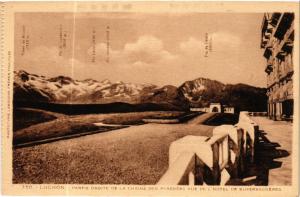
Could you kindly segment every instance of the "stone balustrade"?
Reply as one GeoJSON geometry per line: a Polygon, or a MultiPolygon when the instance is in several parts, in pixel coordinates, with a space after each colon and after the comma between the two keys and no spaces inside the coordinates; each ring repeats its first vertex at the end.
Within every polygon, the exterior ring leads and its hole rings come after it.
{"type": "Polygon", "coordinates": [[[243,173],[247,170],[248,163],[254,162],[255,152],[255,147],[257,139],[258,126],[250,117],[248,112],[240,112],[239,121],[236,125],[222,125],[214,128],[212,137],[196,136],[186,136],[171,143],[169,150],[169,166],[167,171],[161,178],[157,184],[162,185],[225,185],[229,179],[242,177],[243,173]]]}

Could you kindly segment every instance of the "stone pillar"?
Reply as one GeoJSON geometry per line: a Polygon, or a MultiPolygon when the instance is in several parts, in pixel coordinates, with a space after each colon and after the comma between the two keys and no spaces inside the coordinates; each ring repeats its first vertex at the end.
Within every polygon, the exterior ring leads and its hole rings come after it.
{"type": "Polygon", "coordinates": [[[276,102],[276,115],[275,113],[276,117],[276,120],[281,120],[282,110],[282,103],[280,102],[276,102]]]}
{"type": "Polygon", "coordinates": [[[268,102],[267,107],[267,113],[269,117],[270,115],[270,104],[268,102]]]}
{"type": "Polygon", "coordinates": [[[283,103],[282,102],[278,103],[280,104],[280,120],[282,120],[283,112],[283,103]]]}
{"type": "Polygon", "coordinates": [[[273,101],[272,108],[273,109],[272,118],[274,120],[276,120],[276,111],[277,111],[276,107],[276,103],[274,102],[273,101]]]}
{"type": "Polygon", "coordinates": [[[269,114],[268,114],[270,119],[272,119],[273,113],[273,104],[271,103],[269,103],[269,114]]]}
{"type": "Polygon", "coordinates": [[[280,120],[282,120],[283,112],[283,106],[282,102],[279,103],[280,109],[280,120]]]}

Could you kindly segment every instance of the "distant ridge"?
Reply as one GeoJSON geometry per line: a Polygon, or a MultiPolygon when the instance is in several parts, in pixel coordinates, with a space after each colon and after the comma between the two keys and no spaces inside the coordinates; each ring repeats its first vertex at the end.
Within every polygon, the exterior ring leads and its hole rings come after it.
{"type": "Polygon", "coordinates": [[[14,72],[14,102],[31,103],[37,102],[59,104],[97,104],[126,103],[134,105],[141,104],[151,103],[159,105],[163,105],[164,110],[169,107],[172,108],[186,110],[190,107],[203,107],[207,106],[212,102],[218,102],[235,107],[237,110],[262,111],[266,110],[267,97],[265,88],[260,88],[244,84],[224,84],[218,81],[205,78],[198,78],[194,80],[184,82],[181,86],[177,87],[171,85],[167,85],[160,87],[150,84],[137,84],[120,82],[112,82],[106,79],[99,81],[93,79],[77,80],[65,76],[61,76],[50,78],[33,74],[22,70],[14,72]]]}

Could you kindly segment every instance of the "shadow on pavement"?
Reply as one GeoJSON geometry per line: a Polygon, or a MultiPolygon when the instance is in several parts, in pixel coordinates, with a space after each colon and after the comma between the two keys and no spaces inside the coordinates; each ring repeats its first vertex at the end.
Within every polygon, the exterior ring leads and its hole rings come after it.
{"type": "Polygon", "coordinates": [[[211,117],[203,122],[204,125],[215,126],[219,126],[224,124],[228,124],[233,125],[237,123],[238,123],[239,117],[239,115],[238,114],[224,113],[215,113],[214,116],[211,117]]]}
{"type": "Polygon", "coordinates": [[[260,186],[258,185],[264,186],[268,185],[269,181],[269,171],[272,169],[279,168],[283,165],[281,161],[276,161],[276,159],[289,156],[291,154],[287,151],[279,148],[281,145],[275,142],[271,142],[266,136],[267,135],[264,131],[260,130],[258,133],[258,142],[256,146],[255,159],[254,163],[247,166],[247,172],[243,175],[242,179],[233,179],[228,181],[226,185],[253,185],[260,186]]]}

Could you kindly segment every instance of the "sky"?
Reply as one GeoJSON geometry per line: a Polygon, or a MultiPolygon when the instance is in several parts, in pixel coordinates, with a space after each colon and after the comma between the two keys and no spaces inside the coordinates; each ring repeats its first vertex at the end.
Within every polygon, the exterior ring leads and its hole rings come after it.
{"type": "Polygon", "coordinates": [[[118,81],[160,85],[173,85],[178,86],[187,81],[202,77],[208,78],[230,84],[242,83],[262,87],[266,87],[265,60],[263,56],[263,51],[260,47],[260,30],[263,17],[263,13],[244,14],[236,13],[108,13],[19,13],[15,15],[15,70],[25,70],[30,73],[53,77],[60,75],[68,76],[80,80],[90,78],[101,81],[107,79],[113,82],[118,81]]]}

